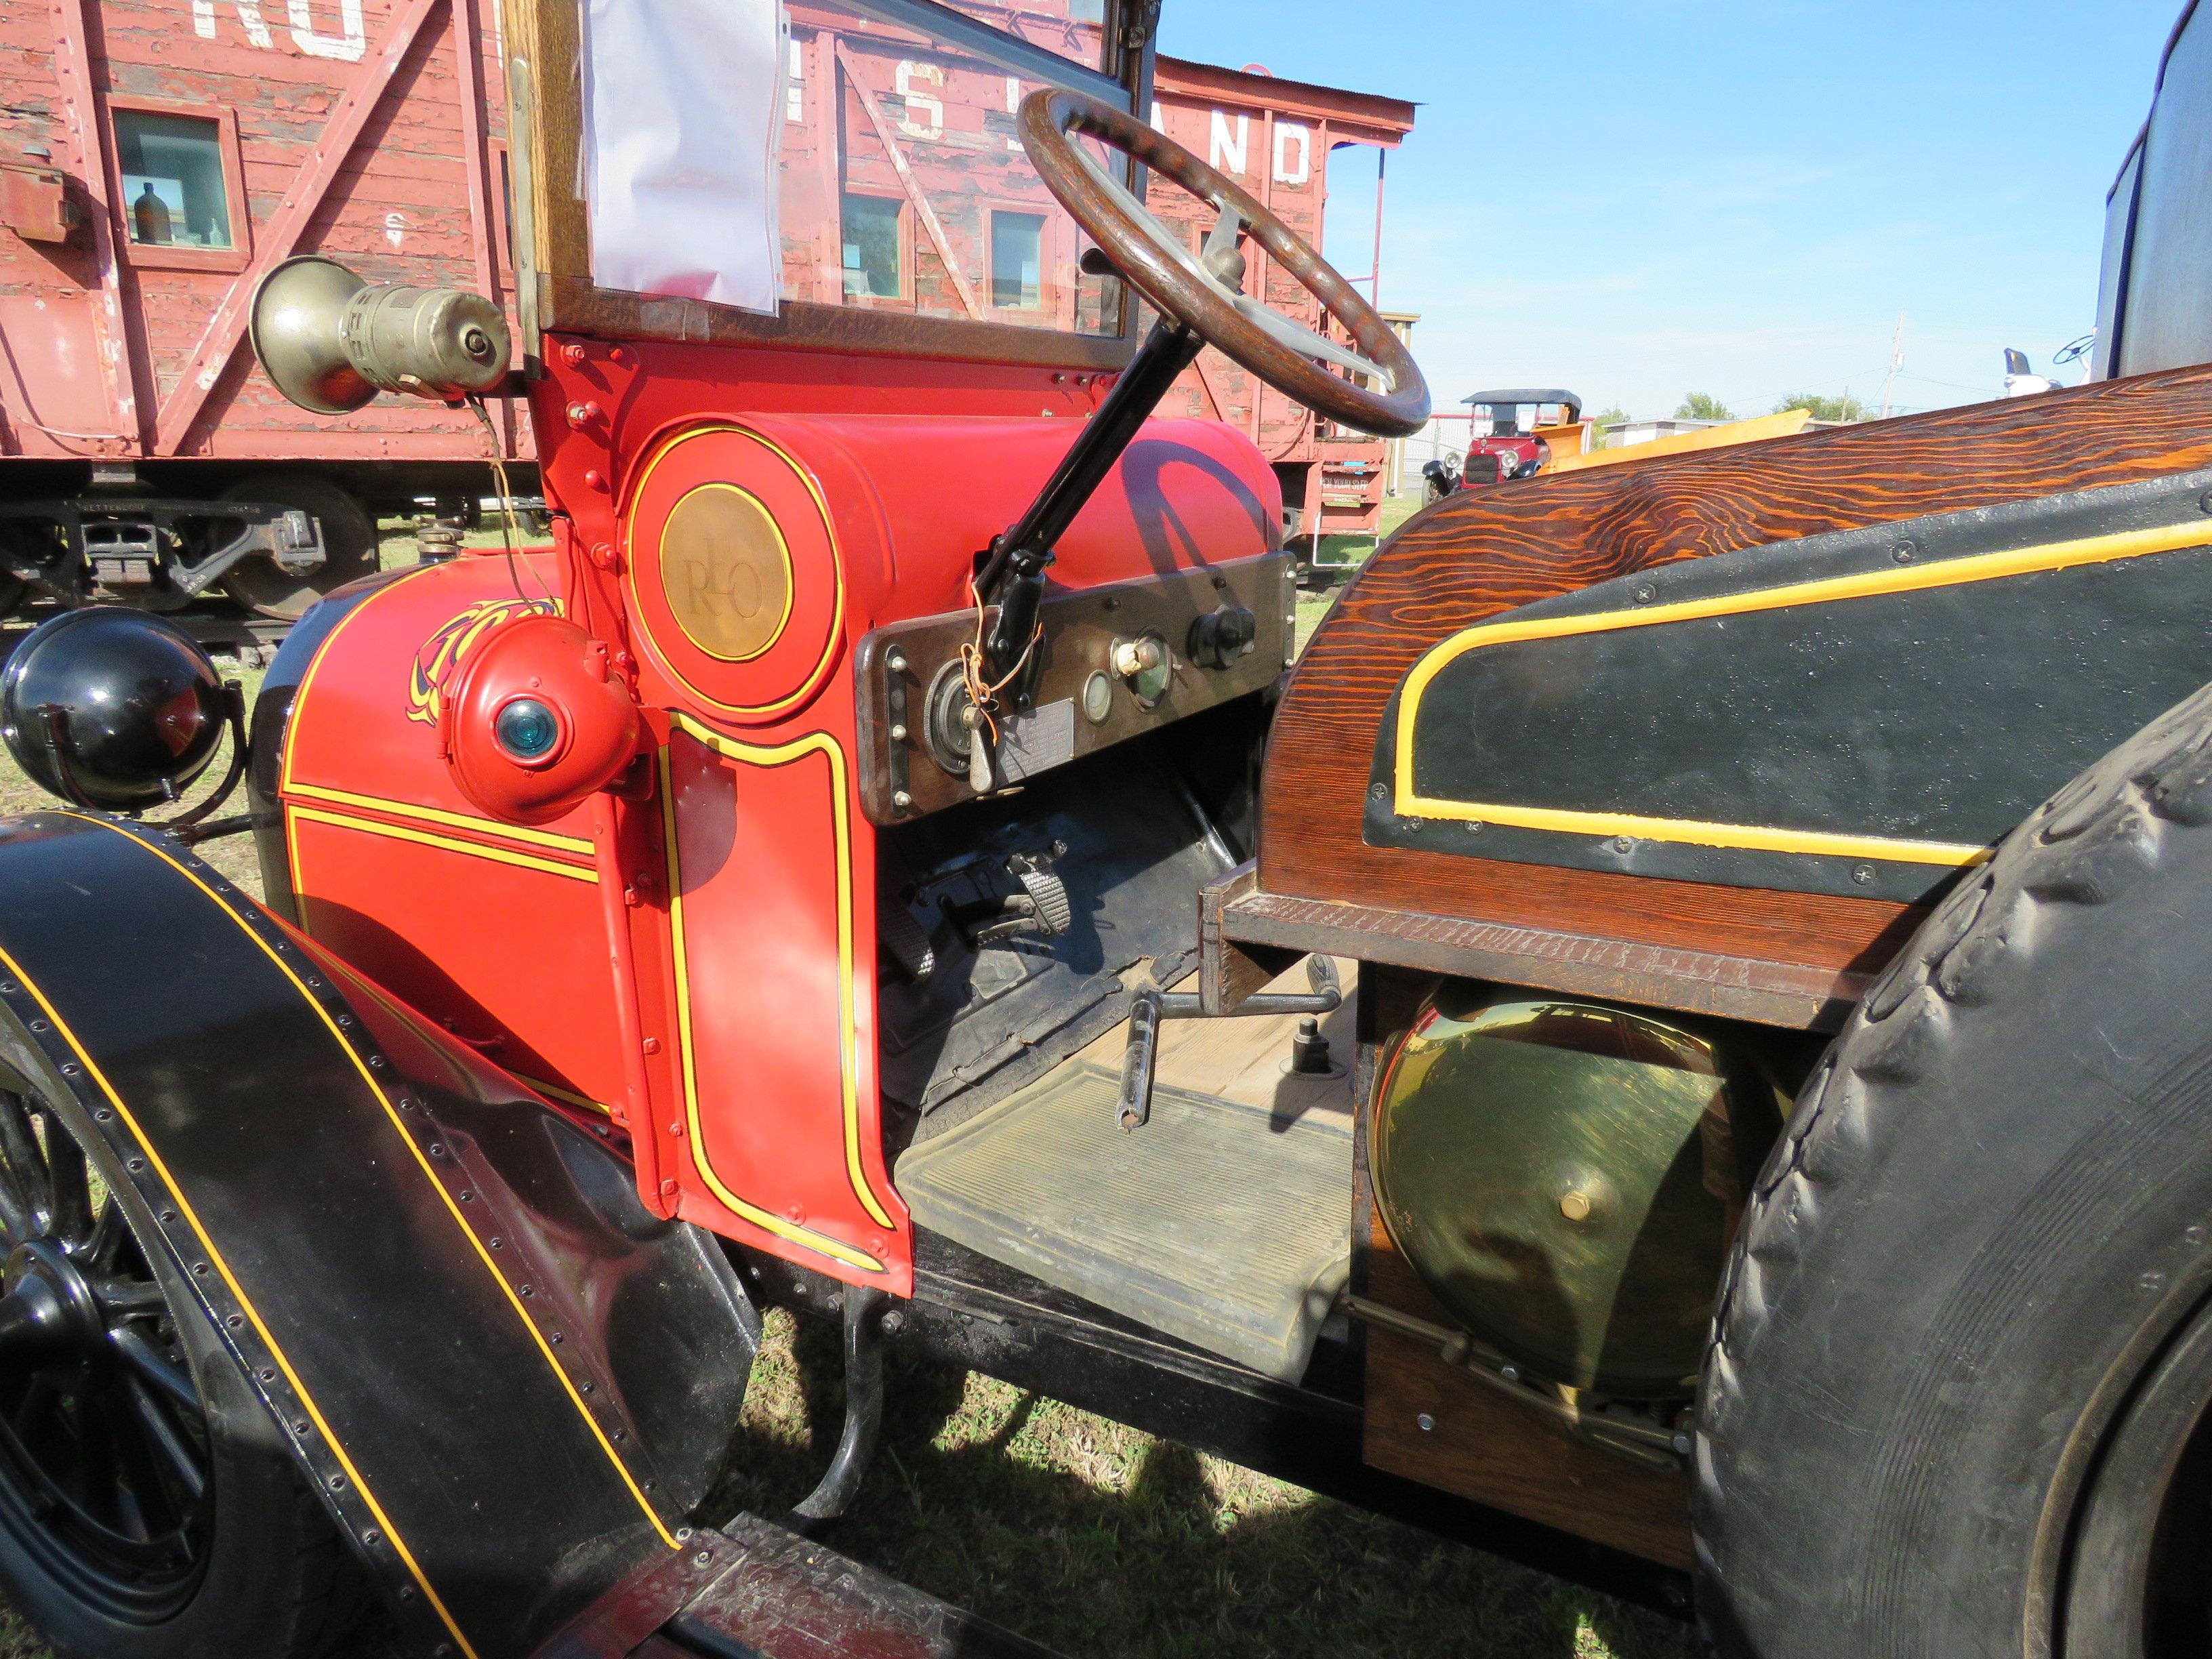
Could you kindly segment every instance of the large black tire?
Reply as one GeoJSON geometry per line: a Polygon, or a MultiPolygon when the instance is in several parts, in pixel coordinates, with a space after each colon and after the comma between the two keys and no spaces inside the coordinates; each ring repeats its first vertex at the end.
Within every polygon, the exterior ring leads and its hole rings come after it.
{"type": "Polygon", "coordinates": [[[1965,1656],[2212,1653],[2203,1410],[2212,1389],[2212,687],[2162,716],[2047,802],[1958,886],[1874,987],[1810,1079],[1749,1206],[1723,1284],[1705,1371],[1694,1487],[1701,1621],[1726,1659],[1961,1659],[1965,1656]]]}
{"type": "Polygon", "coordinates": [[[357,1565],[295,1468],[276,1425],[166,1253],[141,1243],[157,1235],[134,1184],[11,1015],[0,1017],[0,1225],[10,1245],[9,1289],[30,1250],[58,1251],[97,1292],[107,1330],[81,1363],[29,1362],[10,1349],[0,1363],[0,1594],[64,1659],[310,1659],[379,1647],[387,1628],[357,1565]],[[55,1162],[62,1145],[80,1148],[98,1184],[68,1182],[91,1201],[72,1200],[69,1221],[50,1196],[64,1184],[55,1162]],[[35,1246],[15,1237],[43,1180],[49,1220],[35,1246]],[[188,1378],[198,1403],[186,1406],[146,1382],[165,1364],[188,1378]],[[145,1359],[136,1368],[116,1358],[114,1331],[128,1328],[145,1359]],[[167,1425],[175,1450],[165,1460],[143,1427],[153,1413],[167,1425]],[[138,1494],[126,1505],[100,1501],[118,1470],[138,1494]],[[178,1471],[194,1463],[204,1497],[178,1471]]]}
{"type": "Polygon", "coordinates": [[[270,471],[248,477],[223,491],[223,499],[274,502],[307,512],[319,525],[325,553],[325,563],[307,577],[289,576],[270,558],[256,556],[243,560],[222,579],[221,585],[234,600],[259,615],[278,620],[296,620],[325,593],[378,568],[378,549],[374,524],[356,498],[328,480],[300,471],[270,471]]]}

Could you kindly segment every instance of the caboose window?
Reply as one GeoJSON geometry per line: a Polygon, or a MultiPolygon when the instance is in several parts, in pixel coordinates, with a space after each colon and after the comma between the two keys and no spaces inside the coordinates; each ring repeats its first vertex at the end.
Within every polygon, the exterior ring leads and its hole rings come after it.
{"type": "Polygon", "coordinates": [[[991,303],[994,307],[1035,308],[1039,305],[1044,216],[1039,214],[998,210],[991,214],[991,303]]]}
{"type": "Polygon", "coordinates": [[[902,208],[898,199],[846,192],[842,198],[843,296],[896,299],[902,296],[904,264],[901,234],[902,208]]]}
{"type": "Polygon", "coordinates": [[[956,9],[901,0],[790,0],[788,20],[805,85],[778,135],[783,300],[872,306],[930,317],[997,321],[1099,335],[1120,331],[1119,307],[1107,301],[1104,279],[1079,270],[1072,225],[1029,163],[1014,118],[1024,97],[1044,85],[1073,85],[1127,107],[1127,90],[1091,69],[1103,50],[1101,0],[965,0],[956,9]]]}
{"type": "Polygon", "coordinates": [[[228,251],[234,246],[220,123],[214,119],[118,108],[113,117],[128,237],[134,245],[228,251]]]}
{"type": "MultiPolygon", "coordinates": [[[[714,307],[718,331],[843,347],[854,340],[850,322],[825,313],[841,307],[875,313],[862,331],[873,349],[1087,363],[1110,360],[1132,313],[1119,278],[1081,269],[1078,229],[1030,165],[1018,130],[1023,100],[1046,87],[1073,88],[1127,111],[1142,54],[1103,25],[1120,12],[1107,0],[785,0],[776,7],[672,0],[653,6],[596,0],[584,7],[586,73],[577,78],[588,237],[562,234],[540,252],[549,275],[587,278],[602,327],[613,310],[644,337],[695,327],[647,296],[672,296],[714,307]],[[1006,335],[1006,328],[1069,337],[1060,345],[1006,335]]],[[[1129,180],[1132,164],[1100,145],[1099,166],[1129,180]]]]}

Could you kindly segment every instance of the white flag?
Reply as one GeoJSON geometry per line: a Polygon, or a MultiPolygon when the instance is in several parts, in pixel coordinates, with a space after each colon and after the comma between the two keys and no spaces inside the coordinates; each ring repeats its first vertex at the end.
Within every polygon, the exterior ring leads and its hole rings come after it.
{"type": "Polygon", "coordinates": [[[783,115],[785,18],[780,0],[587,0],[585,23],[585,162],[594,283],[602,288],[696,299],[773,313],[778,307],[781,267],[778,222],[778,143],[783,115]]]}

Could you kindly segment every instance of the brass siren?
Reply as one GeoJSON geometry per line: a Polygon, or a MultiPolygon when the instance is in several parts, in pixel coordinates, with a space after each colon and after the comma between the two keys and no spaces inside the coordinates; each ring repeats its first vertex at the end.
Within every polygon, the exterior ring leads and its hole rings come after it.
{"type": "Polygon", "coordinates": [[[265,276],[254,295],[249,327],[253,354],[278,390],[294,404],[319,414],[340,415],[365,406],[380,392],[401,392],[450,403],[497,391],[507,375],[511,346],[506,319],[492,301],[468,290],[369,283],[337,262],[313,254],[286,259],[265,276]]]}

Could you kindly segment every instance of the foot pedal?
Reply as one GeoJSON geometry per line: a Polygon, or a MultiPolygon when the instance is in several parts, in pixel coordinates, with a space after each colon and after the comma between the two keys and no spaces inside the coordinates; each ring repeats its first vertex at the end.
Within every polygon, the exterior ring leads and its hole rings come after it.
{"type": "Polygon", "coordinates": [[[1009,869],[1022,885],[1031,902],[1037,933],[1046,937],[1059,937],[1067,933],[1073,923],[1073,908],[1064,883],[1042,857],[1018,854],[1009,860],[1009,869]]]}
{"type": "Polygon", "coordinates": [[[878,910],[878,942],[913,982],[920,984],[930,979],[936,967],[933,948],[929,938],[904,906],[888,897],[878,910]]]}

